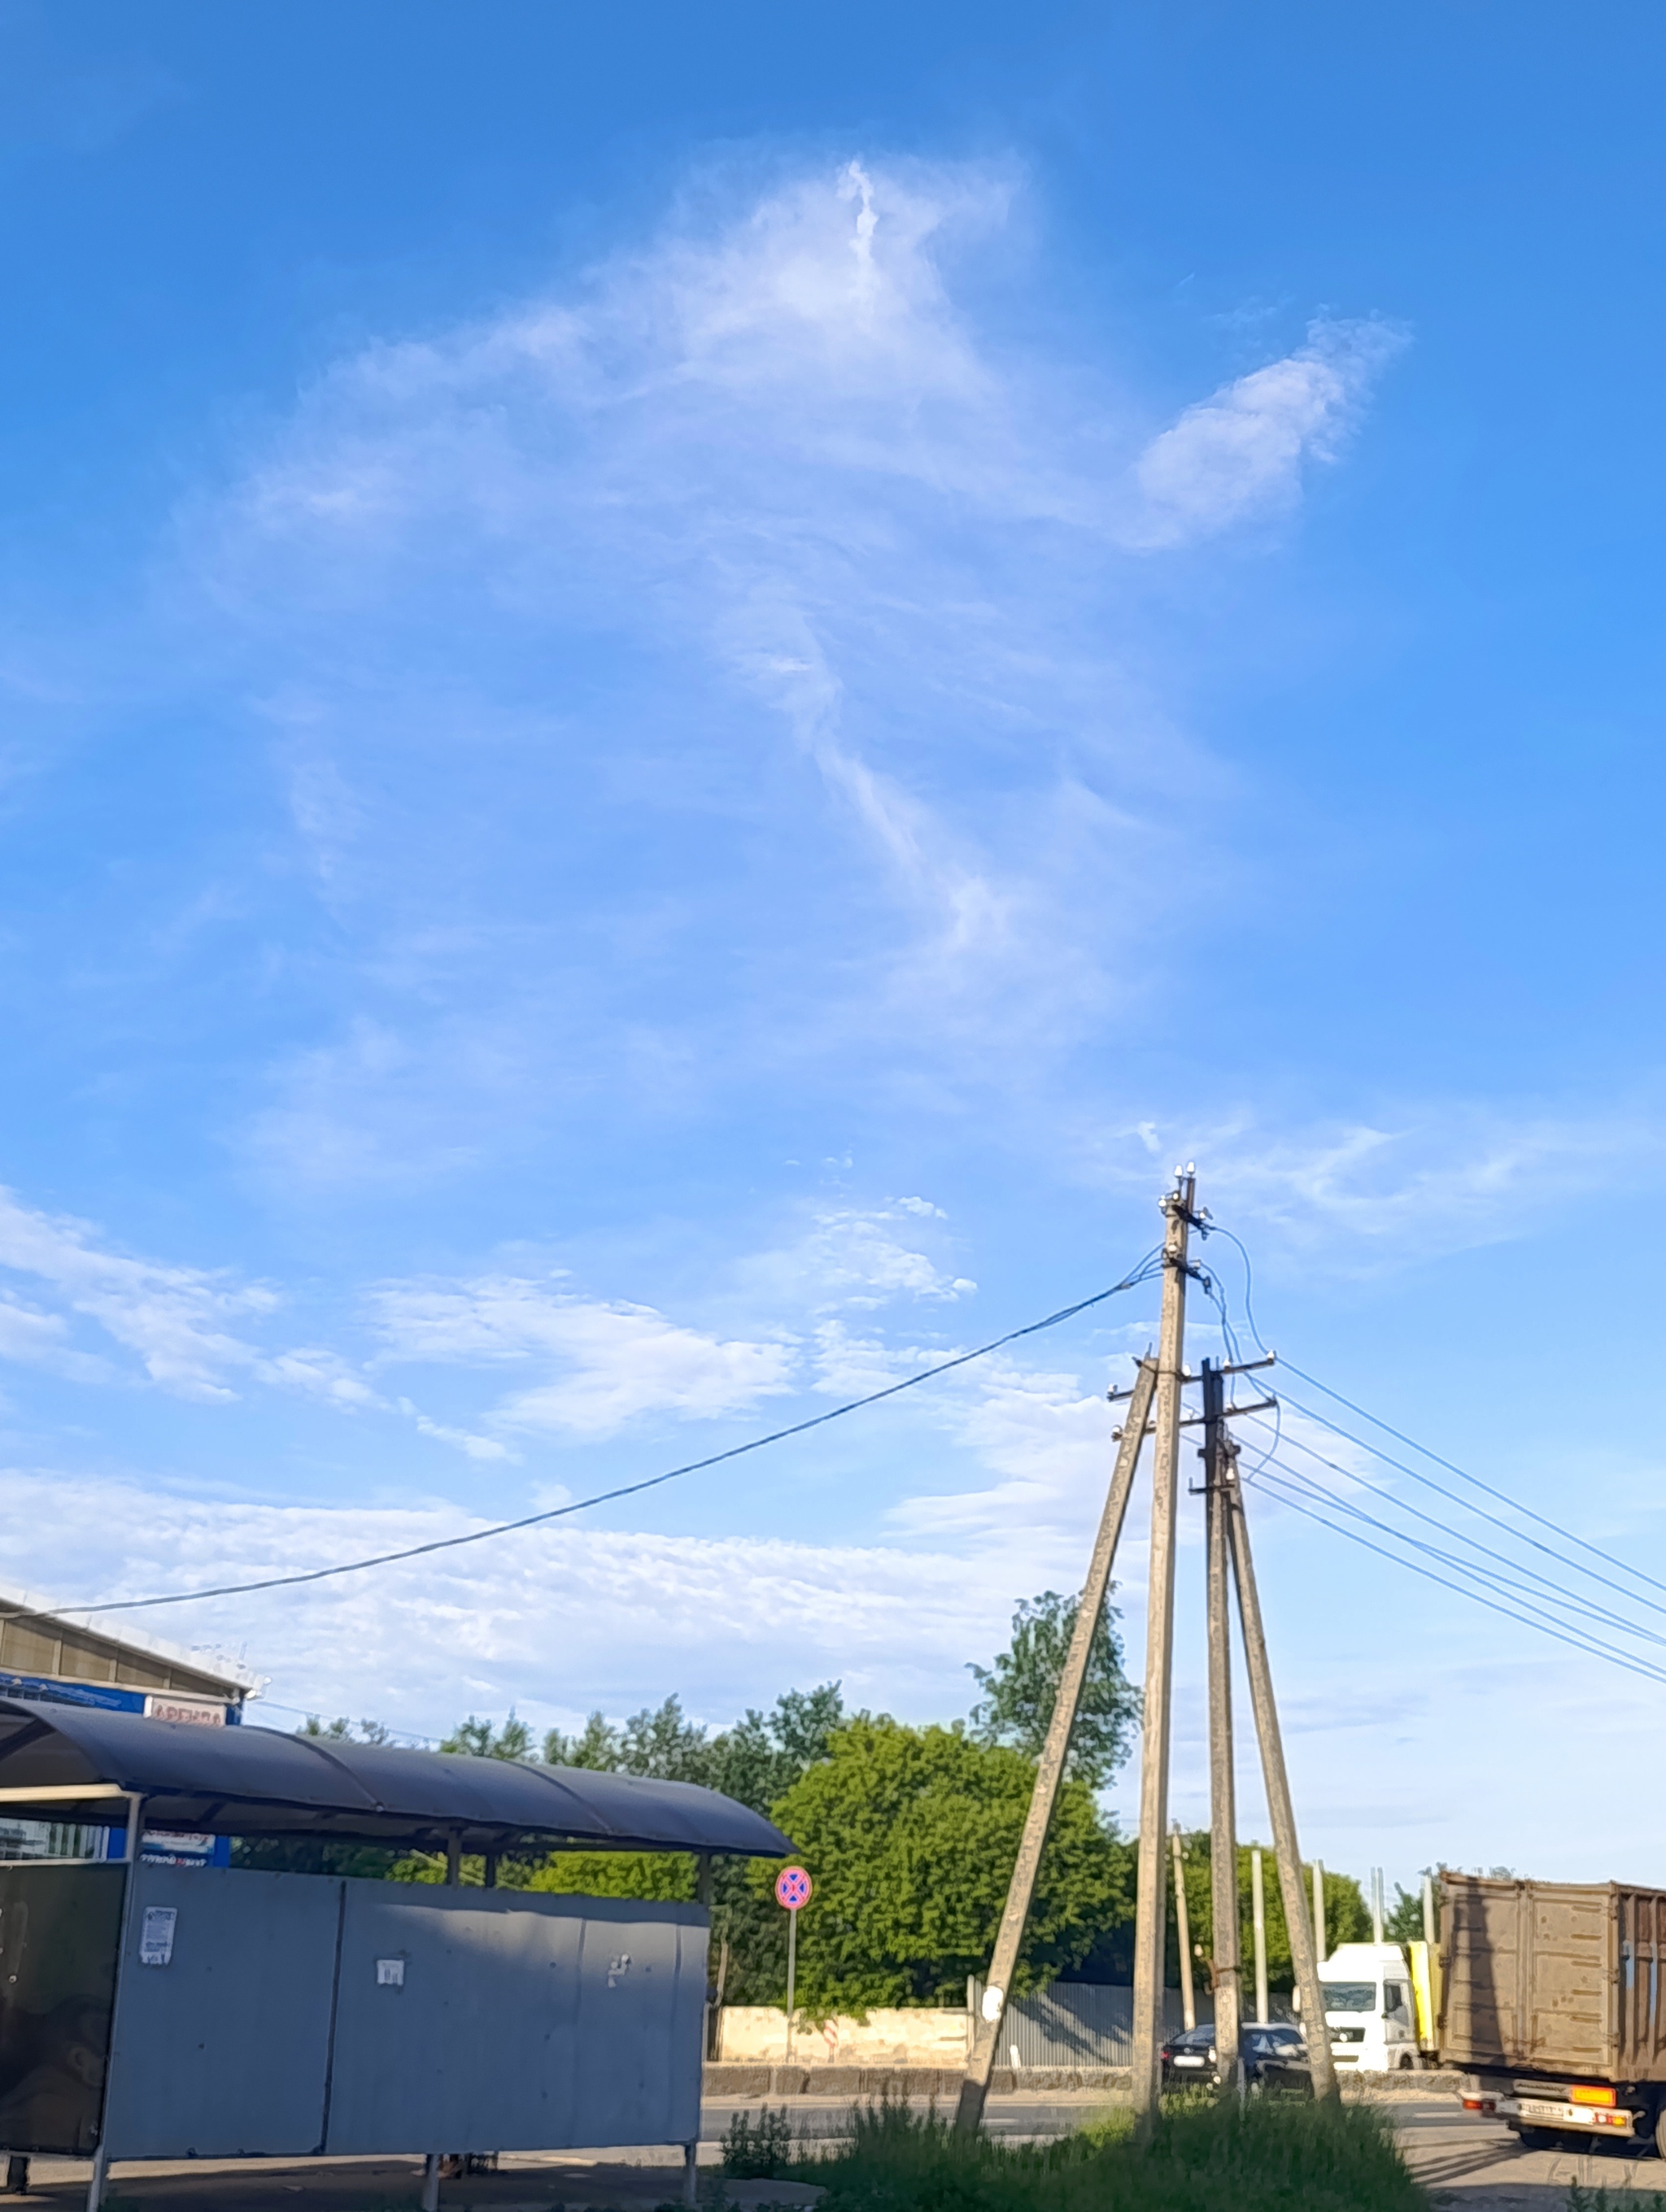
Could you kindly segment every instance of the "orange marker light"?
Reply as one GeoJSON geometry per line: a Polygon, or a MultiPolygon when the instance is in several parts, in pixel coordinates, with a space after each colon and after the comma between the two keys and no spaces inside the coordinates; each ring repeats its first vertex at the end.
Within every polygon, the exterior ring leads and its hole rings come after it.
{"type": "Polygon", "coordinates": [[[1570,2089],[1570,2101],[1576,2105],[1592,2106],[1613,2106],[1615,2102],[1615,2092],[1612,2087],[1575,2084],[1570,2089]]]}

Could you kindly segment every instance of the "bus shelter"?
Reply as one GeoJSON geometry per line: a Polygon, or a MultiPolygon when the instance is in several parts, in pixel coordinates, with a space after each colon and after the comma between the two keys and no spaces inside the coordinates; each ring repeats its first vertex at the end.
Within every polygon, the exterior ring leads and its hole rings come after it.
{"type": "Polygon", "coordinates": [[[690,2190],[698,2130],[708,1917],[705,1902],[647,1902],[460,1885],[461,1857],[483,1854],[489,1883],[502,1854],[570,1849],[694,1853],[704,1871],[715,1854],[778,1857],[792,1847],[775,1826],[746,1807],[696,1785],[292,1735],[248,1725],[221,1729],[14,1698],[0,1699],[0,1810],[125,1831],[122,1860],[0,1866],[0,2146],[93,2156],[94,2212],[111,2159],[421,2153],[434,2203],[441,2154],[681,2144],[690,2190]],[[374,1843],[445,1854],[444,1885],[148,1862],[141,1846],[149,1826],[169,1832],[374,1843]]]}

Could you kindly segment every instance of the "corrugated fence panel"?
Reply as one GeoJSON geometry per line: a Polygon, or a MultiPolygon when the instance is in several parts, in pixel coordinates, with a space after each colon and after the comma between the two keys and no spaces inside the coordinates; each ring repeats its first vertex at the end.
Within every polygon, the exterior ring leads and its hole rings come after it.
{"type": "MultiPolygon", "coordinates": [[[[1088,2068],[1126,2066],[1132,2063],[1132,1989],[1128,1986],[1055,1982],[1044,1990],[1013,2001],[1007,2008],[1002,2027],[998,2063],[1015,2063],[1023,2068],[1088,2068]]],[[[1183,1999],[1178,1989],[1164,1990],[1164,2033],[1171,2034],[1183,2027],[1183,1999]]],[[[1200,1988],[1195,1999],[1196,2017],[1201,2024],[1213,2021],[1213,1999],[1200,1988]]],[[[1275,2021],[1292,2017],[1287,2000],[1275,1995],[1269,2002],[1269,2012],[1275,2021]]],[[[976,1984],[974,2002],[981,1999],[982,1984],[976,1984]]]]}

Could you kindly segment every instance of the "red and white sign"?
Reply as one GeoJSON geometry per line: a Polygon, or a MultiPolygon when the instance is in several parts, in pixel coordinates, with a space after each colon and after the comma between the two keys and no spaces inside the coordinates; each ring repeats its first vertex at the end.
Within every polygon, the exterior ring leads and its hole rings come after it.
{"type": "Polygon", "coordinates": [[[812,1893],[812,1880],[806,1870],[793,1865],[783,1869],[778,1876],[774,1888],[777,1900],[786,1910],[795,1913],[807,1903],[812,1893]]]}

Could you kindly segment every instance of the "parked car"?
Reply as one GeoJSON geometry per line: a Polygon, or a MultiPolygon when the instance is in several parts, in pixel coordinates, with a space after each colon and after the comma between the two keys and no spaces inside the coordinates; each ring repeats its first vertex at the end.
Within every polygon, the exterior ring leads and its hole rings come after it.
{"type": "MultiPolygon", "coordinates": [[[[1240,2051],[1246,2089],[1252,2094],[1311,2096],[1312,2089],[1310,2068],[1301,2029],[1293,2023],[1246,2024],[1240,2030],[1240,2051]]],[[[1171,2037],[1162,2048],[1162,2079],[1164,2090],[1219,2084],[1213,2027],[1205,2025],[1171,2037]]]]}

